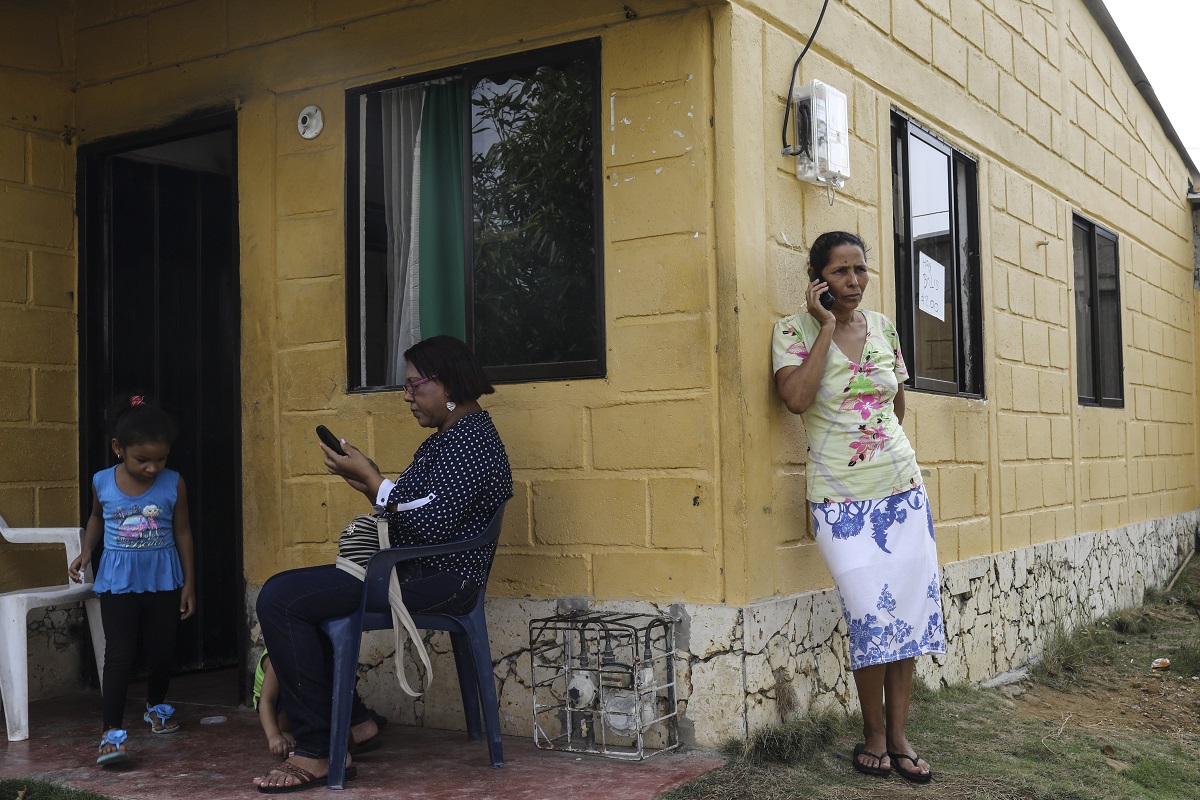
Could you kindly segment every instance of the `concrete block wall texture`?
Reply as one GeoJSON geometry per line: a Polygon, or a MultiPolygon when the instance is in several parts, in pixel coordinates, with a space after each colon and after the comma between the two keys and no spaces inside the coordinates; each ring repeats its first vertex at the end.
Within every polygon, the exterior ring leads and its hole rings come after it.
{"type": "MultiPolygon", "coordinates": [[[[494,576],[499,593],[696,599],[736,603],[824,588],[830,583],[813,545],[803,496],[805,435],[774,397],[767,354],[769,323],[800,305],[807,248],[818,233],[836,227],[858,231],[871,244],[869,306],[895,316],[889,115],[897,107],[978,161],[982,244],[986,399],[963,399],[913,393],[905,425],[927,470],[943,561],[950,562],[1188,510],[1196,506],[1195,300],[1187,282],[1190,223],[1181,193],[1186,172],[1081,2],[1015,4],[858,0],[832,5],[798,80],[822,79],[850,97],[853,178],[835,197],[798,183],[775,144],[792,62],[810,30],[819,4],[765,0],[700,7],[669,0],[646,2],[633,21],[609,4],[523,3],[520,14],[486,3],[172,1],[51,6],[29,23],[62,57],[43,71],[0,73],[27,107],[22,127],[0,126],[0,212],[0,291],[0,329],[20,331],[36,366],[0,353],[0,367],[17,373],[5,393],[0,429],[37,431],[36,441],[74,448],[71,405],[38,405],[42,387],[64,388],[74,376],[73,336],[63,274],[74,262],[70,191],[74,148],[56,137],[67,124],[86,141],[160,126],[206,107],[238,108],[245,473],[255,481],[244,508],[246,578],[254,585],[280,568],[327,561],[338,532],[360,501],[319,467],[312,427],[324,421],[398,472],[422,438],[399,395],[345,393],[345,325],[335,309],[344,305],[345,90],[557,42],[601,37],[607,379],[507,385],[487,401],[512,455],[517,486],[494,576]],[[1077,211],[1120,235],[1127,375],[1125,409],[1080,409],[1075,396],[1071,213],[1077,211]],[[326,130],[314,141],[295,135],[295,115],[310,102],[325,110],[326,130]]],[[[41,492],[73,487],[72,459],[42,469],[62,484],[0,483],[36,514],[41,492]]]]}
{"type": "MultiPolygon", "coordinates": [[[[69,45],[71,21],[70,3],[52,1],[37,9],[19,5],[0,8],[0,94],[6,110],[0,122],[0,455],[0,515],[12,526],[79,524],[77,490],[75,301],[74,136],[71,89],[73,53],[69,45]]],[[[63,581],[61,555],[36,547],[14,547],[0,541],[0,591],[63,581]]]]}
{"type": "Polygon", "coordinates": [[[403,3],[227,2],[114,5],[77,15],[79,117],[88,138],[153,127],[193,108],[234,104],[239,108],[242,261],[245,460],[257,488],[244,510],[245,528],[262,534],[246,541],[246,578],[258,583],[280,568],[327,561],[341,527],[362,501],[321,469],[311,428],[322,421],[372,454],[386,471],[400,471],[426,433],[413,425],[399,393],[345,394],[345,319],[327,309],[344,307],[345,91],[382,80],[590,36],[602,37],[602,139],[609,355],[607,380],[504,386],[486,401],[513,457],[519,508],[510,508],[496,573],[497,585],[522,593],[541,590],[616,597],[666,593],[682,596],[697,586],[719,586],[721,566],[713,391],[715,341],[711,201],[711,37],[707,12],[682,13],[684,3],[656,2],[639,9],[638,25],[625,25],[624,13],[597,2],[568,10],[555,3],[524,4],[519,14],[478,2],[440,9],[403,3]],[[314,140],[296,135],[295,115],[310,102],[323,107],[326,129],[314,140]],[[122,111],[114,117],[108,104],[119,98],[122,111]]]}
{"type": "MultiPolygon", "coordinates": [[[[927,474],[943,563],[1187,512],[1197,506],[1196,311],[1186,170],[1083,3],[994,4],[965,0],[936,4],[858,0],[829,9],[817,42],[801,65],[798,82],[820,78],[850,95],[852,163],[871,162],[876,168],[853,176],[831,202],[825,191],[790,180],[791,160],[767,152],[767,169],[780,177],[767,185],[769,280],[763,324],[803,306],[805,248],[818,233],[836,227],[858,232],[872,246],[867,306],[895,315],[890,162],[887,127],[890,108],[898,108],[978,162],[983,284],[986,400],[909,393],[906,428],[927,474]],[[1120,245],[1125,404],[1121,409],[1083,407],[1077,402],[1071,225],[1073,212],[1117,233],[1120,245]]],[[[800,51],[812,22],[808,9],[762,3],[762,57],[766,71],[762,114],[767,135],[777,128],[792,60],[781,56],[800,51]]],[[[773,508],[796,515],[805,504],[780,497],[803,489],[805,451],[801,427],[778,404],[767,430],[775,456],[773,508]]],[[[777,553],[790,565],[797,551],[812,546],[807,521],[776,525],[777,553]]],[[[793,586],[807,586],[810,577],[792,572],[793,586]]]]}

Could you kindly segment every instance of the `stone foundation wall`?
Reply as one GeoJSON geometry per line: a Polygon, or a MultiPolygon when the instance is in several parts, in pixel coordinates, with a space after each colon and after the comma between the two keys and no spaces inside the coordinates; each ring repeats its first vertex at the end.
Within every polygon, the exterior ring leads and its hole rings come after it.
{"type": "MultiPolygon", "coordinates": [[[[943,566],[943,596],[948,646],[947,655],[918,659],[918,675],[932,685],[978,683],[1038,659],[1045,641],[1061,625],[1066,631],[1141,602],[1146,588],[1164,586],[1195,546],[1200,527],[1199,509],[1184,514],[954,563],[943,566]]],[[[857,700],[848,664],[846,629],[835,592],[829,590],[773,599],[743,607],[695,604],[597,603],[592,610],[671,614],[676,620],[677,670],[683,744],[708,747],[780,720],[780,693],[789,692],[799,712],[834,707],[855,708],[857,700]]],[[[401,694],[394,676],[392,633],[375,632],[365,635],[360,660],[360,692],[369,706],[402,724],[462,730],[462,709],[448,636],[439,632],[425,635],[435,675],[427,695],[414,700],[401,694]]],[[[489,630],[505,734],[532,737],[532,698],[528,636],[529,620],[559,613],[559,600],[495,598],[488,601],[489,630]]],[[[80,607],[35,610],[29,620],[30,692],[34,699],[58,693],[79,683],[81,644],[88,634],[80,607]]],[[[256,645],[247,680],[251,677],[262,640],[251,610],[252,635],[256,645]]],[[[411,657],[406,661],[412,685],[419,675],[411,657]]],[[[247,599],[253,610],[256,590],[247,599]]]]}
{"type": "Polygon", "coordinates": [[[81,685],[83,672],[83,658],[84,642],[90,642],[90,632],[82,603],[67,606],[35,608],[29,613],[27,624],[29,699],[34,700],[60,695],[81,685]]]}
{"type": "MultiPolygon", "coordinates": [[[[1066,631],[1142,602],[1145,589],[1164,586],[1194,547],[1200,524],[1199,509],[1184,514],[954,563],[943,566],[943,598],[948,644],[947,655],[918,659],[918,675],[933,686],[979,682],[1037,660],[1047,639],[1060,624],[1066,631]]],[[[835,591],[826,590],[770,600],[743,607],[693,604],[595,603],[591,610],[672,614],[678,621],[676,635],[682,742],[712,748],[726,739],[780,720],[779,695],[790,691],[800,712],[831,707],[856,708],[857,698],[848,665],[846,630],[835,591]]],[[[448,637],[440,633],[426,635],[435,677],[426,698],[405,699],[395,683],[390,632],[375,632],[364,637],[360,668],[360,691],[369,706],[402,723],[461,729],[464,725],[448,637]]],[[[528,634],[529,620],[558,613],[558,600],[494,598],[488,602],[489,627],[505,735],[532,736],[532,701],[528,634]]],[[[410,682],[419,674],[408,659],[410,682]]]]}

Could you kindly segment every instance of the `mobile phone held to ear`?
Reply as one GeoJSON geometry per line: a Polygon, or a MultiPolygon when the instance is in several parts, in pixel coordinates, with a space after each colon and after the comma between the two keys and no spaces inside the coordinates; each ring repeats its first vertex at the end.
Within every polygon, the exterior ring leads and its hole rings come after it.
{"type": "Polygon", "coordinates": [[[317,425],[316,432],[321,441],[332,450],[339,455],[343,456],[347,455],[341,446],[340,440],[324,425],[317,425]]]}
{"type": "Polygon", "coordinates": [[[831,310],[834,304],[834,299],[830,291],[826,291],[819,296],[819,301],[826,310],[831,310]]]}

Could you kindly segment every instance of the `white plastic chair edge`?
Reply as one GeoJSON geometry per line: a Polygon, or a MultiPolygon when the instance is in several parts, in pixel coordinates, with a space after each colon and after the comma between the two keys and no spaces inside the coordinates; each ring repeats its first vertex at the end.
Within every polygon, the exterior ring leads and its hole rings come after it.
{"type": "MultiPolygon", "coordinates": [[[[0,515],[0,538],[12,543],[41,544],[63,544],[65,548],[67,570],[82,551],[82,543],[85,532],[82,528],[57,527],[53,528],[11,528],[0,515]]],[[[104,670],[105,641],[98,598],[94,595],[84,600],[98,673],[102,678],[104,670]]],[[[83,576],[83,587],[93,583],[93,569],[90,563],[83,576]]],[[[27,739],[28,733],[26,728],[24,735],[14,739],[13,731],[9,731],[9,741],[17,741],[27,739]]],[[[64,581],[64,586],[71,580],[67,576],[64,581]]]]}

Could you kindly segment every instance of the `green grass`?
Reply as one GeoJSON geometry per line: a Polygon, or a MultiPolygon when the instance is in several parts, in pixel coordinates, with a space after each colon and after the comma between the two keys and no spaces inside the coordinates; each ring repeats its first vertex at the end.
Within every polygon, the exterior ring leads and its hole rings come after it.
{"type": "MultiPolygon", "coordinates": [[[[662,800],[842,800],[920,796],[951,800],[1196,800],[1200,792],[1200,727],[1166,734],[1142,729],[1085,725],[1068,713],[1050,711],[1040,720],[1035,710],[1019,713],[1017,703],[998,692],[961,686],[932,690],[922,684],[914,687],[909,733],[920,753],[932,763],[936,779],[929,790],[916,789],[893,776],[884,781],[853,772],[849,760],[854,744],[860,740],[861,718],[834,713],[794,717],[725,747],[728,765],[662,796],[662,800]]],[[[1200,675],[1200,562],[1197,558],[1170,592],[1148,593],[1146,606],[1117,614],[1066,637],[1061,631],[1051,638],[1033,680],[1058,691],[1081,696],[1078,708],[1092,708],[1116,691],[1135,691],[1148,681],[1150,659],[1163,654],[1172,660],[1172,676],[1200,675]]]]}
{"type": "MultiPolygon", "coordinates": [[[[914,705],[911,729],[921,752],[935,766],[937,797],[970,800],[1194,800],[1200,780],[1200,748],[1194,740],[1189,747],[1137,731],[1108,731],[1098,734],[1069,726],[1050,725],[1018,718],[1011,702],[997,692],[952,686],[932,694],[934,699],[914,705]]],[[[749,744],[735,743],[725,752],[732,757],[728,765],[665,795],[662,800],[782,800],[787,797],[838,800],[874,796],[886,786],[899,791],[904,785],[895,777],[882,781],[852,772],[849,759],[862,719],[842,717],[841,723],[817,720],[794,720],[777,727],[772,734],[758,733],[749,744]]]]}
{"type": "Polygon", "coordinates": [[[93,792],[75,789],[44,781],[28,779],[12,779],[0,778],[0,800],[108,800],[105,796],[93,792]]]}
{"type": "Polygon", "coordinates": [[[780,725],[764,728],[756,732],[746,741],[730,741],[724,748],[725,755],[753,763],[784,763],[808,760],[830,746],[848,730],[848,720],[844,713],[828,711],[823,713],[795,717],[780,725]]]}

